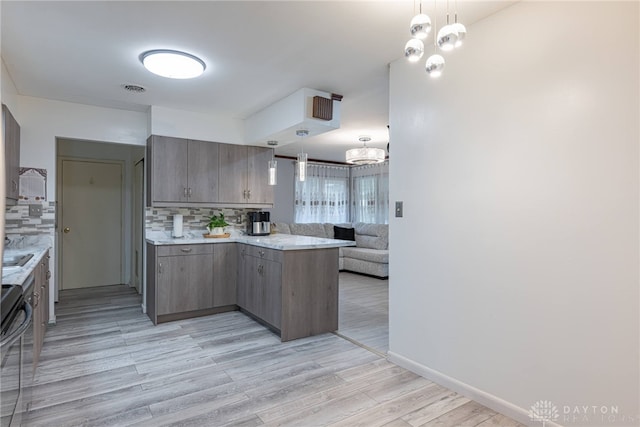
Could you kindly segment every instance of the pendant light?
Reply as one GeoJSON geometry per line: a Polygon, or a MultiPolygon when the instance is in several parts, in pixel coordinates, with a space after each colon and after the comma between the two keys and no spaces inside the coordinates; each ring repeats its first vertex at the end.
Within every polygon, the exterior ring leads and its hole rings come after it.
{"type": "Polygon", "coordinates": [[[346,155],[346,162],[350,164],[362,165],[378,163],[384,162],[385,158],[385,154],[384,150],[378,148],[368,147],[367,143],[372,139],[367,136],[363,136],[358,139],[363,143],[363,148],[358,148],[347,150],[346,155]]]}
{"type": "MultiPolygon", "coordinates": [[[[434,53],[427,60],[425,65],[425,69],[427,73],[430,77],[435,78],[440,77],[443,71],[445,65],[445,61],[443,57],[436,53],[437,37],[434,37],[434,53]]],[[[434,21],[435,26],[437,30],[437,15],[434,21]]],[[[436,1],[434,0],[434,15],[436,10],[436,1]]]]}
{"type": "Polygon", "coordinates": [[[457,4],[457,0],[455,0],[454,7],[455,5],[455,12],[454,10],[455,17],[454,24],[452,24],[453,27],[458,34],[458,38],[455,44],[456,48],[461,46],[466,36],[467,32],[466,28],[463,24],[458,22],[457,4]]]}
{"type": "Polygon", "coordinates": [[[305,129],[300,129],[296,131],[296,135],[301,138],[301,152],[297,156],[297,162],[298,180],[302,182],[306,180],[307,168],[307,153],[304,152],[303,147],[303,141],[304,137],[308,135],[309,131],[305,129]]]}
{"type": "MultiPolygon", "coordinates": [[[[431,21],[428,15],[422,13],[422,1],[420,0],[419,9],[419,13],[413,17],[410,23],[410,31],[411,37],[416,39],[423,40],[427,38],[429,33],[431,29],[431,21]]],[[[415,12],[415,0],[414,1],[414,14],[415,12]]]]}
{"type": "MultiPolygon", "coordinates": [[[[272,152],[272,157],[270,161],[269,159],[268,166],[268,185],[273,186],[277,185],[277,162],[274,157],[275,149],[273,147],[272,152]]],[[[274,147],[277,146],[279,141],[269,140],[271,141],[267,141],[267,145],[274,147]]]]}
{"type": "Polygon", "coordinates": [[[424,43],[418,39],[412,38],[406,43],[405,48],[405,57],[411,62],[416,62],[421,59],[424,53],[424,43]]]}

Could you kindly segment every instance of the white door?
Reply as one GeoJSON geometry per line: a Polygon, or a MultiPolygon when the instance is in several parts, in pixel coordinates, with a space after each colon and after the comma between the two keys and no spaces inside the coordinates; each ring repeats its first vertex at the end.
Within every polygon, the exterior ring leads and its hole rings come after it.
{"type": "Polygon", "coordinates": [[[122,165],[118,163],[74,160],[63,160],[61,164],[62,172],[61,221],[62,237],[61,260],[61,289],[70,289],[118,284],[122,281],[122,165]]]}

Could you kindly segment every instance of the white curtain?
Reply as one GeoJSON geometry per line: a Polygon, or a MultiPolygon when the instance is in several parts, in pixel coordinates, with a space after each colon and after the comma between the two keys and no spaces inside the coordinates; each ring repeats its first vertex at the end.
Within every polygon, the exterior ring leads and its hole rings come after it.
{"type": "Polygon", "coordinates": [[[308,162],[306,180],[301,183],[298,179],[298,171],[295,167],[295,192],[294,207],[296,223],[342,223],[349,222],[349,167],[309,163],[308,162]]]}
{"type": "Polygon", "coordinates": [[[351,222],[358,222],[387,224],[389,219],[389,166],[388,161],[379,164],[351,167],[351,196],[352,200],[351,213],[351,222]]]}

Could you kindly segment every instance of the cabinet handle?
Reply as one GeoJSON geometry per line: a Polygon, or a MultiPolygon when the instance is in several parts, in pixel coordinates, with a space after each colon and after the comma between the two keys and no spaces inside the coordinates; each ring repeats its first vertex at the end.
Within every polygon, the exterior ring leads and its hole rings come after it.
{"type": "Polygon", "coordinates": [[[263,250],[260,250],[259,253],[260,257],[264,257],[265,253],[263,250]]]}
{"type": "Polygon", "coordinates": [[[162,274],[163,270],[162,272],[162,263],[159,263],[158,266],[158,274],[162,274]]]}
{"type": "Polygon", "coordinates": [[[14,180],[10,181],[12,182],[12,186],[13,190],[17,190],[18,189],[18,185],[16,181],[14,180]]]}
{"type": "Polygon", "coordinates": [[[247,199],[250,199],[251,195],[251,190],[247,190],[247,199]]]}
{"type": "Polygon", "coordinates": [[[263,275],[264,267],[263,265],[259,265],[258,267],[258,271],[259,275],[263,275]]]}
{"type": "Polygon", "coordinates": [[[243,199],[246,199],[247,197],[247,190],[243,190],[243,199]]]}
{"type": "Polygon", "coordinates": [[[188,196],[191,197],[192,195],[192,188],[188,188],[188,196]]]}
{"type": "Polygon", "coordinates": [[[185,253],[187,253],[192,252],[192,248],[181,248],[181,251],[185,253]]]}
{"type": "Polygon", "coordinates": [[[188,196],[187,189],[186,187],[183,187],[183,193],[186,198],[188,196]]]}
{"type": "Polygon", "coordinates": [[[51,277],[51,272],[49,271],[47,271],[46,276],[46,280],[49,280],[51,277]]]}

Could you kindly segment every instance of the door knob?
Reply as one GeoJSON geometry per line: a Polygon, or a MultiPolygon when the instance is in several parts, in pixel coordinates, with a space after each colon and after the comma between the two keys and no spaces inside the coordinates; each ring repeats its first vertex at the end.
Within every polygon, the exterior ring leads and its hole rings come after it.
{"type": "Polygon", "coordinates": [[[70,232],[70,228],[69,227],[65,227],[63,230],[64,233],[68,233],[70,232]]]}

